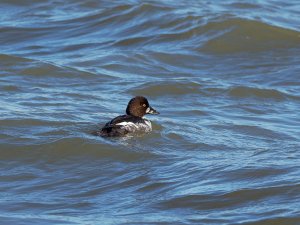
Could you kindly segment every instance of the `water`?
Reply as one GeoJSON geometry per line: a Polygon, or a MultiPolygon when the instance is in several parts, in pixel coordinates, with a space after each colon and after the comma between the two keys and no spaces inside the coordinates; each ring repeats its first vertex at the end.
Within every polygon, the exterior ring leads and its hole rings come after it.
{"type": "Polygon", "coordinates": [[[1,161],[0,184],[0,224],[215,224],[300,225],[300,116],[299,112],[300,102],[300,7],[298,1],[170,1],[117,1],[1,0],[0,9],[0,155],[1,161]],[[103,139],[89,134],[116,116],[123,114],[130,97],[137,95],[147,96],[151,105],[162,114],[148,117],[153,122],[153,132],[140,137],[103,139]]]}

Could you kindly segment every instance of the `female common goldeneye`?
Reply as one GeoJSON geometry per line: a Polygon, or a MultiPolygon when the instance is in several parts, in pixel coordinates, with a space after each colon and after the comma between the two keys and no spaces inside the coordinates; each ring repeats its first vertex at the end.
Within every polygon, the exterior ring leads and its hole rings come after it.
{"type": "Polygon", "coordinates": [[[153,131],[152,130],[151,122],[149,120],[142,118],[146,114],[160,114],[149,105],[148,101],[145,97],[141,96],[136,96],[129,101],[126,111],[126,115],[122,115],[117,117],[113,119],[109,122],[105,124],[105,125],[101,130],[94,133],[94,134],[106,137],[123,136],[132,133],[141,133],[153,131]]]}

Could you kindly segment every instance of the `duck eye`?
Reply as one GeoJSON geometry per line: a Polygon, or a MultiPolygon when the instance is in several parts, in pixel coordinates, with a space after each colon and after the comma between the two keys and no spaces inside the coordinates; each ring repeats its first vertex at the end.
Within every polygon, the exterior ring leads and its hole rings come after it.
{"type": "Polygon", "coordinates": [[[146,104],[143,104],[143,107],[146,107],[146,104]]]}

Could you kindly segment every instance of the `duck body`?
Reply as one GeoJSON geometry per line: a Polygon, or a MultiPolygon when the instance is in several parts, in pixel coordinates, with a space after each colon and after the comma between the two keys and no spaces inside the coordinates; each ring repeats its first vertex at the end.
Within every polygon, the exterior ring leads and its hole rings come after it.
{"type": "Polygon", "coordinates": [[[124,136],[131,133],[144,133],[151,132],[152,130],[152,126],[150,121],[146,119],[143,118],[130,115],[122,115],[115,118],[109,122],[105,124],[105,125],[101,130],[101,136],[110,136],[108,137],[115,136],[124,136]]]}
{"type": "Polygon", "coordinates": [[[147,99],[141,96],[136,97],[131,99],[128,104],[126,111],[126,115],[122,115],[117,117],[113,119],[109,122],[104,125],[100,131],[95,132],[95,134],[100,136],[107,137],[112,137],[125,136],[131,134],[144,133],[151,132],[152,128],[151,121],[142,117],[146,114],[160,114],[150,106],[147,99]]]}

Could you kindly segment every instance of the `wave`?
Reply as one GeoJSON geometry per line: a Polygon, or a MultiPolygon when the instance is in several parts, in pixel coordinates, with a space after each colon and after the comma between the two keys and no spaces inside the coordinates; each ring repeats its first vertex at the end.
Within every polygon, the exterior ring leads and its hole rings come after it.
{"type": "Polygon", "coordinates": [[[229,89],[228,94],[233,97],[244,98],[250,97],[254,97],[264,99],[282,100],[289,99],[299,100],[300,98],[299,96],[292,95],[275,89],[270,89],[253,87],[241,86],[237,86],[229,89]]]}
{"type": "MultiPolygon", "coordinates": [[[[72,78],[76,79],[81,78],[85,80],[89,80],[89,78],[94,78],[96,75],[100,79],[106,80],[112,78],[112,76],[105,74],[96,74],[92,72],[84,70],[80,68],[67,66],[61,66],[51,62],[34,59],[19,56],[4,54],[0,54],[0,64],[5,72],[16,77],[25,76],[46,78],[45,77],[61,78],[60,79],[68,78],[72,78]]],[[[20,83],[22,80],[19,80],[20,83]]],[[[68,81],[71,83],[71,80],[68,81]]]]}
{"type": "MultiPolygon", "coordinates": [[[[117,48],[143,49],[147,48],[167,51],[179,49],[192,50],[199,53],[224,54],[267,51],[273,51],[277,49],[300,47],[300,32],[286,27],[275,26],[276,22],[261,18],[245,18],[234,14],[224,13],[212,13],[199,10],[184,13],[180,13],[180,8],[173,5],[152,2],[135,4],[123,3],[110,4],[106,3],[100,4],[98,9],[89,10],[85,7],[83,12],[79,13],[83,6],[78,2],[73,4],[69,2],[74,8],[74,13],[61,16],[61,12],[53,10],[51,4],[45,5],[34,5],[30,11],[41,11],[49,8],[48,16],[52,18],[50,20],[35,18],[27,10],[19,14],[25,17],[33,19],[27,24],[23,24],[21,18],[18,26],[8,25],[0,29],[8,44],[19,44],[20,34],[23,42],[30,46],[37,42],[43,46],[46,40],[62,47],[73,45],[79,48],[86,48],[86,43],[94,43],[104,48],[111,47],[117,48]]],[[[244,8],[257,6],[243,4],[232,4],[232,7],[244,8]]],[[[57,10],[61,6],[56,5],[57,10]]]]}
{"type": "Polygon", "coordinates": [[[273,26],[259,21],[254,21],[243,19],[237,18],[219,22],[208,24],[207,31],[211,30],[213,32],[217,32],[220,34],[215,37],[207,41],[200,49],[202,51],[216,53],[227,53],[250,52],[255,52],[279,49],[296,47],[300,47],[300,32],[280,27],[273,26]]]}
{"type": "Polygon", "coordinates": [[[134,88],[131,92],[135,95],[153,96],[174,95],[195,94],[200,94],[201,92],[200,90],[202,86],[198,83],[194,82],[173,81],[175,82],[163,82],[165,83],[149,82],[147,83],[134,88]]]}
{"type": "Polygon", "coordinates": [[[46,140],[40,140],[36,143],[32,142],[26,144],[23,138],[16,138],[14,142],[4,143],[0,143],[0,155],[2,160],[15,159],[13,160],[19,159],[21,160],[30,158],[33,159],[42,158],[46,160],[51,160],[55,159],[58,160],[63,158],[82,157],[86,159],[90,158],[97,159],[109,158],[112,160],[127,162],[133,162],[156,157],[155,153],[153,153],[146,151],[139,151],[132,149],[129,151],[120,145],[123,140],[99,140],[99,137],[93,137],[91,134],[87,137],[79,137],[67,135],[65,133],[65,137],[54,140],[50,138],[46,140]],[[86,138],[90,138],[88,142],[86,138]]]}
{"type": "Polygon", "coordinates": [[[287,190],[293,190],[295,193],[300,187],[299,183],[292,185],[287,185],[277,186],[263,187],[234,190],[233,191],[221,194],[197,194],[189,195],[174,197],[168,200],[164,200],[159,204],[163,208],[192,208],[198,210],[203,210],[224,209],[234,207],[240,207],[249,204],[254,201],[257,201],[268,198],[272,198],[275,196],[279,196],[288,198],[287,190]]]}

